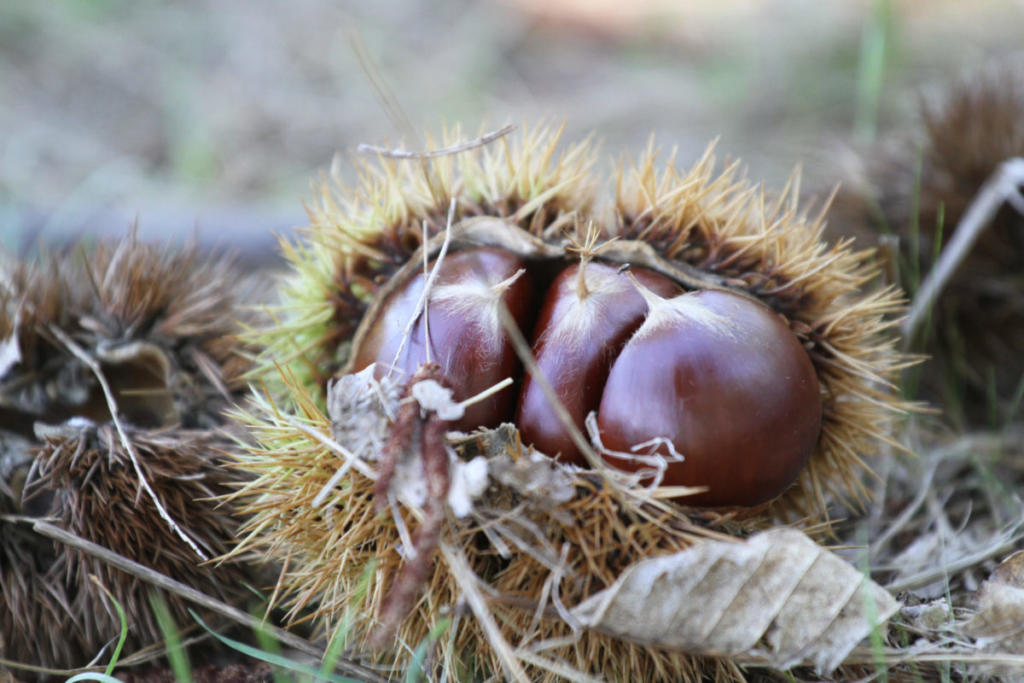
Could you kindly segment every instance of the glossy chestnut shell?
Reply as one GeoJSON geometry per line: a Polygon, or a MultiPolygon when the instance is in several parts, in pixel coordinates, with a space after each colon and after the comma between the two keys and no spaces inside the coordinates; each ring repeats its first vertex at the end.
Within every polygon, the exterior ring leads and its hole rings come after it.
{"type": "MultiPolygon", "coordinates": [[[[509,250],[495,247],[474,247],[448,254],[442,262],[428,301],[430,359],[440,363],[458,401],[477,394],[509,376],[520,382],[470,407],[455,429],[489,428],[514,417],[524,442],[566,462],[586,464],[535,378],[523,372],[497,312],[503,304],[529,339],[539,368],[581,432],[587,415],[594,409],[604,450],[629,454],[633,447],[660,438],[661,444],[640,453],[668,456],[661,484],[707,488],[705,492],[681,499],[682,503],[705,506],[754,506],[776,498],[791,485],[814,452],[821,429],[822,407],[818,378],[808,354],[782,317],[758,302],[728,291],[708,289],[685,292],[671,277],[640,267],[630,269],[634,283],[619,265],[590,261],[565,266],[552,278],[545,271],[509,250]],[[542,299],[534,325],[534,289],[541,290],[542,299]]],[[[426,276],[419,272],[396,284],[356,341],[351,366],[356,371],[376,362],[378,376],[393,369],[410,377],[427,358],[427,326],[420,314],[401,353],[398,348],[425,287],[426,276]]],[[[640,462],[606,453],[605,460],[614,467],[636,471],[640,462]]]]}
{"type": "MultiPolygon", "coordinates": [[[[590,262],[585,265],[574,264],[564,269],[547,289],[534,330],[533,352],[539,367],[581,432],[585,433],[584,422],[587,415],[598,408],[610,366],[628,339],[642,323],[648,307],[647,302],[624,272],[607,264],[590,262]]],[[[519,399],[516,422],[525,442],[561,460],[583,465],[585,460],[554,411],[539,383],[529,373],[525,378],[519,399]]],[[[632,274],[650,289],[664,296],[672,296],[680,291],[679,286],[666,277],[646,269],[638,268],[632,274]]]]}
{"type": "MultiPolygon", "coordinates": [[[[433,285],[427,309],[428,326],[422,313],[416,320],[409,339],[399,353],[403,335],[425,287],[427,275],[420,273],[391,294],[368,334],[354,351],[354,370],[359,371],[376,362],[375,374],[379,377],[391,370],[408,379],[427,359],[427,331],[429,327],[430,359],[440,364],[457,400],[465,400],[509,377],[518,378],[521,366],[498,316],[498,303],[504,303],[520,327],[527,328],[532,307],[532,290],[530,278],[515,276],[525,265],[515,254],[492,248],[478,248],[447,255],[433,285]]],[[[493,427],[512,417],[515,396],[507,389],[468,407],[462,419],[455,423],[454,429],[467,430],[482,426],[493,427]]]]}
{"type": "MultiPolygon", "coordinates": [[[[778,496],[794,481],[814,451],[820,431],[822,410],[817,377],[808,354],[781,318],[765,306],[728,292],[703,290],[660,302],[622,351],[610,371],[598,413],[598,426],[607,449],[629,452],[632,447],[659,436],[668,439],[685,460],[669,463],[662,484],[709,487],[705,493],[681,499],[683,503],[708,506],[757,505],[778,496]]],[[[633,463],[612,458],[614,466],[630,469],[633,463]]],[[[668,455],[666,446],[657,450],[668,455]]]]}

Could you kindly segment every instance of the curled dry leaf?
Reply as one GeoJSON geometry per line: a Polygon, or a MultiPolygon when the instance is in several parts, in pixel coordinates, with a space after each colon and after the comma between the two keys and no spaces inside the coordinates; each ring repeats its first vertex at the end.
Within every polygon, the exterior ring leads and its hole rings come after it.
{"type": "Polygon", "coordinates": [[[523,496],[539,504],[552,506],[569,501],[575,493],[573,480],[570,474],[553,460],[543,455],[535,453],[528,458],[514,458],[506,453],[501,453],[489,461],[492,476],[496,481],[523,496]]]}
{"type": "Polygon", "coordinates": [[[1005,559],[993,572],[989,579],[982,584],[977,595],[978,611],[965,628],[965,632],[976,639],[985,652],[1024,654],[1024,551],[1018,551],[1005,559]]]}
{"type": "Polygon", "coordinates": [[[331,436],[338,442],[344,444],[360,457],[374,461],[382,449],[387,437],[389,421],[396,415],[398,407],[400,383],[388,377],[378,380],[374,378],[375,367],[371,366],[360,372],[343,375],[329,383],[327,405],[331,423],[331,436]]]}
{"type": "Polygon", "coordinates": [[[824,674],[838,667],[858,643],[900,608],[895,598],[842,559],[813,542],[801,532],[790,529],[772,529],[742,542],[706,541],[673,555],[643,560],[629,566],[612,586],[579,604],[571,611],[585,627],[638,643],[699,654],[736,657],[746,656],[780,669],[808,663],[824,674]]]}
{"type": "Polygon", "coordinates": [[[465,457],[483,456],[487,463],[489,476],[497,483],[545,510],[550,510],[570,500],[575,494],[573,475],[565,466],[546,456],[533,452],[527,457],[516,457],[512,454],[523,452],[523,448],[516,428],[507,422],[497,428],[470,435],[456,436],[453,440],[453,446],[465,457]]]}

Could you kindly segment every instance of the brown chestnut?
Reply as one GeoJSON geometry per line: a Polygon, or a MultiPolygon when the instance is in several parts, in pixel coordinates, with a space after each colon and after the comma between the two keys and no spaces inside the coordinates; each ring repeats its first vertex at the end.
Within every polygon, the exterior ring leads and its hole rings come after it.
{"type": "MultiPolygon", "coordinates": [[[[625,273],[612,266],[597,262],[589,262],[584,265],[577,263],[563,270],[547,290],[534,331],[533,350],[537,364],[576,425],[584,433],[584,420],[591,411],[597,410],[610,365],[628,338],[641,324],[648,307],[647,302],[625,273]]],[[[586,461],[556,414],[540,384],[527,373],[519,400],[516,422],[525,442],[563,461],[584,465],[586,461]]],[[[650,289],[664,296],[673,296],[681,290],[672,280],[653,271],[639,268],[633,270],[634,276],[650,289]]]]}
{"type": "MultiPolygon", "coordinates": [[[[430,341],[430,359],[440,364],[457,400],[464,400],[509,377],[516,378],[520,371],[519,361],[500,321],[498,306],[503,301],[517,324],[526,330],[530,321],[532,289],[529,278],[522,273],[524,262],[513,253],[493,248],[475,248],[448,254],[442,262],[429,296],[426,317],[421,313],[413,326],[410,337],[399,355],[404,333],[425,287],[426,275],[418,274],[391,294],[374,323],[353,353],[353,369],[357,371],[377,362],[376,376],[382,376],[392,369],[409,378],[427,359],[427,333],[430,341]]],[[[508,388],[468,407],[463,417],[452,425],[454,429],[468,430],[482,426],[495,426],[512,417],[514,393],[508,388]]]]}
{"type": "MultiPolygon", "coordinates": [[[[651,309],[644,323],[629,340],[611,368],[598,411],[598,425],[605,448],[628,453],[633,446],[663,436],[685,460],[669,462],[662,484],[707,487],[707,492],[681,499],[683,503],[706,506],[755,505],[774,499],[793,483],[815,449],[821,426],[822,405],[817,377],[808,353],[780,317],[765,306],[735,294],[704,289],[665,300],[646,292],[651,309]]],[[[637,462],[606,456],[612,466],[635,471],[637,462]]],[[[668,456],[666,445],[659,445],[657,452],[668,456]]]]}

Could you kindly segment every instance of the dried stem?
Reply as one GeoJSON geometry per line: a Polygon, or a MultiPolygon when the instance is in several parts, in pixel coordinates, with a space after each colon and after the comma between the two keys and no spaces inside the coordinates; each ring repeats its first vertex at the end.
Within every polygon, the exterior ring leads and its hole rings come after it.
{"type": "Polygon", "coordinates": [[[439,545],[440,552],[448,565],[452,575],[480,625],[489,643],[496,653],[508,679],[525,683],[530,680],[510,645],[503,635],[488,607],[486,599],[477,584],[478,578],[472,570],[462,549],[443,541],[439,545]]]}
{"type": "MultiPolygon", "coordinates": [[[[36,520],[32,526],[34,531],[85,553],[145,582],[174,594],[251,629],[266,631],[283,643],[319,660],[325,654],[322,650],[300,637],[265,622],[235,607],[228,605],[184,584],[108,549],[78,536],[47,522],[36,520]]],[[[346,674],[360,676],[366,680],[383,681],[380,677],[370,670],[354,664],[342,661],[337,664],[338,668],[346,674]]]]}
{"type": "Polygon", "coordinates": [[[962,263],[981,234],[991,223],[999,209],[1007,202],[1024,215],[1024,197],[1021,192],[1024,181],[1024,158],[1012,158],[1001,164],[980,189],[959,222],[951,239],[944,249],[939,259],[931,269],[915,295],[909,312],[902,325],[903,336],[908,342],[920,326],[956,269],[962,263]]]}
{"type": "Polygon", "coordinates": [[[391,640],[429,576],[435,550],[439,541],[445,518],[445,503],[450,482],[449,462],[444,440],[444,434],[448,423],[435,415],[430,415],[422,429],[422,456],[427,486],[427,495],[423,506],[421,523],[413,534],[411,555],[401,569],[381,605],[379,615],[380,623],[370,640],[372,647],[381,647],[391,640]]]}
{"type": "Polygon", "coordinates": [[[400,398],[399,411],[387,441],[382,450],[374,493],[374,503],[377,513],[383,512],[386,508],[391,485],[397,464],[403,455],[410,449],[421,407],[411,398],[411,388],[419,381],[428,377],[430,368],[440,368],[435,364],[423,365],[406,385],[400,398]]]}
{"type": "Polygon", "coordinates": [[[486,145],[513,132],[516,128],[516,124],[510,124],[494,131],[489,132],[477,138],[436,150],[424,151],[411,151],[399,149],[390,149],[367,144],[360,144],[357,148],[358,152],[366,154],[375,154],[386,157],[401,159],[429,159],[457,154],[486,145]]]}
{"type": "MultiPolygon", "coordinates": [[[[422,311],[426,310],[428,298],[432,287],[435,282],[449,246],[456,208],[456,199],[452,197],[446,221],[445,237],[432,270],[426,280],[423,291],[411,316],[403,332],[401,341],[391,366],[388,370],[388,376],[397,367],[403,351],[411,336],[412,330],[422,311]]],[[[429,330],[425,330],[425,340],[429,359],[429,330]]],[[[426,254],[426,242],[424,242],[424,254],[426,254]]]]}
{"type": "Polygon", "coordinates": [[[396,631],[414,603],[418,594],[428,578],[445,519],[447,498],[450,482],[450,463],[445,441],[445,433],[450,423],[433,413],[421,418],[421,407],[415,400],[411,400],[412,387],[424,380],[443,380],[440,365],[429,363],[421,367],[406,386],[397,422],[385,448],[381,465],[381,475],[375,486],[375,504],[380,511],[388,500],[389,488],[398,461],[411,447],[419,423],[420,455],[423,466],[427,489],[420,524],[414,533],[406,562],[395,578],[379,609],[379,624],[369,638],[370,647],[381,648],[392,640],[396,631]]]}
{"type": "Polygon", "coordinates": [[[50,324],[49,329],[71,353],[88,366],[95,376],[102,389],[111,417],[120,439],[131,460],[140,484],[151,498],[160,515],[168,524],[173,532],[177,535],[205,562],[210,559],[177,523],[169,514],[145,477],[137,452],[127,435],[118,415],[118,408],[114,395],[98,362],[87,352],[56,326],[50,324]]]}

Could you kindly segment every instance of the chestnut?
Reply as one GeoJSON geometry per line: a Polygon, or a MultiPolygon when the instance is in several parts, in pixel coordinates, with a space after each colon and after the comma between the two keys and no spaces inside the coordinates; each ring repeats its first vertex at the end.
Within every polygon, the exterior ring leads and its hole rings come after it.
{"type": "MultiPolygon", "coordinates": [[[[598,408],[602,391],[611,363],[629,337],[641,324],[648,307],[646,301],[625,273],[610,265],[593,261],[571,265],[560,272],[546,292],[534,331],[532,350],[539,368],[579,429],[585,433],[584,422],[587,415],[598,408]]],[[[543,452],[564,461],[584,465],[585,460],[554,411],[543,389],[531,374],[526,374],[518,404],[516,423],[525,441],[543,452]]],[[[650,289],[664,296],[673,296],[681,291],[678,285],[668,278],[650,270],[638,268],[632,271],[634,276],[650,289]]]]}
{"type": "MultiPolygon", "coordinates": [[[[598,412],[598,426],[605,449],[629,453],[634,446],[663,436],[685,460],[669,461],[663,485],[702,486],[709,490],[680,500],[687,504],[706,506],[754,506],[775,498],[791,485],[814,452],[821,428],[822,406],[817,375],[808,354],[783,319],[765,306],[730,292],[700,289],[667,300],[645,291],[650,307],[647,318],[623,348],[609,372],[598,412]]],[[[608,462],[618,468],[636,471],[637,462],[606,455],[608,462]]],[[[656,451],[669,456],[664,443],[656,451]]]]}
{"type": "MultiPolygon", "coordinates": [[[[457,400],[464,400],[511,376],[516,379],[520,372],[519,360],[502,326],[498,310],[499,303],[503,301],[520,328],[529,329],[533,285],[523,272],[524,262],[512,252],[486,247],[469,249],[448,254],[441,263],[426,306],[427,325],[421,312],[403,348],[403,336],[426,285],[426,275],[419,273],[393,292],[359,346],[353,350],[353,367],[356,372],[376,362],[378,378],[391,370],[410,378],[427,359],[427,333],[430,345],[430,359],[438,363],[457,400]]],[[[512,417],[514,393],[506,389],[466,408],[464,416],[453,424],[454,429],[467,430],[482,426],[493,427],[512,417]]]]}

